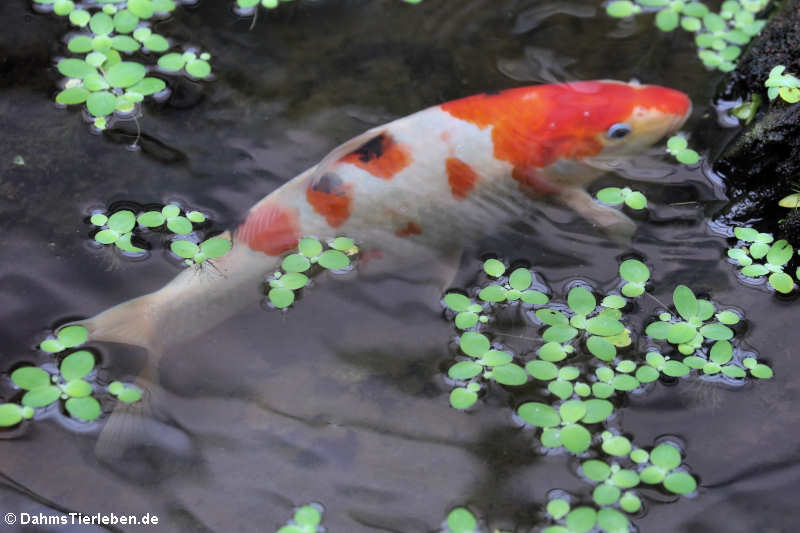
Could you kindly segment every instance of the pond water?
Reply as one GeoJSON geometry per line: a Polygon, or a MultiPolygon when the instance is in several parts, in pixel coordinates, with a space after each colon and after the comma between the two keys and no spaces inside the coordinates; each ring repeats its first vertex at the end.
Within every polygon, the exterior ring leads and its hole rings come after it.
{"type": "MultiPolygon", "coordinates": [[[[234,227],[252,204],[320,159],[331,147],[373,126],[447,100],[487,90],[569,79],[638,79],[687,91],[696,106],[686,131],[694,131],[693,147],[714,152],[731,132],[718,128],[710,101],[720,76],[704,70],[687,35],[658,33],[647,16],[621,22],[608,18],[596,1],[426,0],[417,6],[391,0],[296,2],[252,20],[234,15],[230,2],[204,0],[157,25],[162,33],[211,51],[216,80],[205,85],[179,80],[166,103],[145,105],[138,152],[126,149],[137,133],[134,124],[123,124],[102,136],[91,135],[78,110],[57,109],[53,102],[63,27],[54,17],[34,13],[25,0],[9,0],[0,7],[0,114],[4,130],[0,151],[0,336],[0,372],[47,359],[35,348],[53,327],[162,287],[180,268],[160,250],[145,261],[131,261],[91,245],[87,215],[116,201],[181,202],[206,211],[220,228],[234,227]]],[[[513,422],[510,409],[528,397],[495,385],[470,413],[450,409],[444,373],[453,359],[449,344],[456,335],[430,291],[398,276],[369,280],[323,276],[287,314],[253,307],[165,354],[159,371],[160,411],[179,431],[156,425],[146,437],[152,445],[109,462],[93,452],[102,424],[78,423],[53,409],[0,435],[0,511],[5,512],[156,514],[159,531],[274,531],[287,522],[296,506],[315,501],[324,505],[324,525],[330,532],[436,532],[450,508],[468,505],[489,527],[522,533],[540,524],[548,491],[558,488],[586,498],[592,488],[576,476],[578,461],[568,454],[540,455],[531,434],[513,422]]],[[[644,489],[645,511],[632,518],[641,533],[787,532],[796,530],[800,414],[791,353],[800,336],[790,325],[794,302],[741,283],[724,257],[728,242],[710,229],[708,220],[725,205],[724,192],[699,169],[677,165],[656,150],[626,177],[607,175],[591,187],[626,185],[645,192],[651,204],[630,249],[617,247],[573,213],[549,205],[466,249],[454,287],[468,287],[487,254],[529,262],[556,296],[578,278],[602,293],[615,288],[620,258],[643,257],[653,269],[652,294],[666,302],[677,283],[745,313],[745,343],[775,370],[774,379],[734,386],[691,378],[656,384],[627,398],[614,424],[636,443],[647,447],[664,434],[682,443],[686,463],[701,483],[696,495],[686,498],[644,489]]],[[[144,360],[140,349],[98,343],[102,380],[134,378],[144,360]]],[[[73,531],[66,526],[15,526],[3,531],[73,531]]],[[[3,376],[0,394],[10,392],[10,380],[3,376]]]]}

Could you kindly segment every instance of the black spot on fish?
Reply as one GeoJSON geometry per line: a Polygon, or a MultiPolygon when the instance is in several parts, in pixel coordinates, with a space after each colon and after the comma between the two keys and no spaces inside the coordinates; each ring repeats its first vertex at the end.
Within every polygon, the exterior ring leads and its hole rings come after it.
{"type": "Polygon", "coordinates": [[[369,141],[353,152],[352,153],[358,156],[360,161],[367,163],[382,156],[385,150],[393,144],[393,141],[391,137],[385,134],[380,134],[369,141]]]}
{"type": "Polygon", "coordinates": [[[328,172],[313,181],[310,188],[315,191],[322,193],[329,194],[337,190],[342,184],[342,179],[333,173],[328,172]]]}

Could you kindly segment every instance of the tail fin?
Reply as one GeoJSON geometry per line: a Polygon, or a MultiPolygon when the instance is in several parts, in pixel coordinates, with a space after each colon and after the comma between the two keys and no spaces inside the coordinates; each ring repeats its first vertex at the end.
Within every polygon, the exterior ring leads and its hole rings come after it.
{"type": "Polygon", "coordinates": [[[89,340],[113,342],[138,346],[145,348],[151,355],[160,352],[155,333],[155,325],[158,319],[155,315],[155,308],[152,304],[152,293],[122,303],[110,308],[90,319],[76,323],[87,328],[89,340]]]}

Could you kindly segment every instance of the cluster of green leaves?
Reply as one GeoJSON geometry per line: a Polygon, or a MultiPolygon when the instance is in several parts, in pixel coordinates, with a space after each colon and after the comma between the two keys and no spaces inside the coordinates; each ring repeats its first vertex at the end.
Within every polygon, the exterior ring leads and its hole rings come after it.
{"type": "Polygon", "coordinates": [[[292,305],[295,300],[295,291],[300,290],[308,284],[310,279],[306,273],[315,265],[333,271],[348,269],[351,265],[351,260],[358,252],[358,248],[351,239],[344,237],[339,237],[332,239],[326,243],[328,249],[324,249],[323,244],[314,237],[303,237],[299,241],[297,250],[284,257],[281,263],[280,270],[276,271],[268,282],[268,288],[267,297],[271,305],[279,309],[285,309],[292,305]]]}
{"type": "MultiPolygon", "coordinates": [[[[67,412],[74,418],[85,421],[97,420],[101,412],[100,403],[92,395],[96,388],[92,375],[95,365],[94,355],[86,349],[72,350],[84,344],[89,336],[84,326],[74,325],[61,328],[56,335],[44,340],[40,345],[41,350],[48,353],[64,355],[58,365],[47,364],[40,367],[28,365],[17,368],[10,375],[11,382],[24,393],[19,404],[11,403],[0,404],[0,428],[16,425],[23,419],[32,419],[36,409],[45,408],[62,399],[67,412]]],[[[108,391],[120,401],[130,404],[141,399],[141,392],[135,387],[116,381],[108,386],[108,391]]]]}
{"type": "Polygon", "coordinates": [[[95,128],[102,130],[108,126],[113,115],[126,119],[134,114],[145,97],[166,92],[166,81],[148,74],[154,62],[161,72],[170,74],[182,72],[193,78],[201,79],[210,77],[209,54],[188,50],[181,53],[169,52],[173,45],[167,38],[153,31],[151,25],[153,20],[167,16],[176,9],[176,0],[110,0],[75,2],[71,0],[34,0],[34,5],[51,9],[56,15],[66,18],[76,31],[71,34],[66,47],[74,56],[60,59],[57,64],[58,71],[65,77],[61,84],[63,88],[56,97],[57,102],[66,106],[85,104],[95,128]]]}
{"type": "Polygon", "coordinates": [[[688,143],[685,137],[678,135],[676,135],[669,138],[667,142],[667,152],[671,154],[680,162],[689,165],[695,164],[699,162],[699,154],[694,150],[688,147],[688,143]]]}
{"type": "Polygon", "coordinates": [[[325,529],[321,525],[323,510],[322,506],[315,503],[299,507],[295,511],[293,517],[287,524],[279,528],[275,533],[322,533],[325,529]]]}
{"type": "Polygon", "coordinates": [[[784,73],[786,67],[783,65],[778,65],[771,69],[768,78],[764,84],[767,88],[768,99],[773,100],[779,96],[785,101],[789,103],[797,103],[800,99],[800,79],[793,75],[784,73]]]}
{"type": "Polygon", "coordinates": [[[209,259],[216,259],[226,254],[231,249],[231,240],[221,237],[213,237],[199,243],[187,239],[195,230],[197,225],[206,223],[208,219],[202,212],[191,210],[183,212],[177,204],[168,204],[157,210],[142,211],[137,216],[133,211],[126,209],[119,210],[108,216],[102,212],[93,213],[89,221],[100,229],[93,238],[96,242],[106,245],[115,244],[120,250],[134,254],[143,254],[147,251],[132,244],[132,237],[141,237],[141,233],[135,233],[137,228],[163,232],[184,237],[172,239],[169,249],[176,255],[184,259],[185,264],[190,265],[200,264],[209,259]]]}
{"type": "Polygon", "coordinates": [[[754,118],[762,102],[761,94],[751,94],[748,100],[732,109],[731,114],[739,119],[744,121],[746,125],[751,123],[754,118]]]}
{"type": "Polygon", "coordinates": [[[644,194],[638,191],[634,191],[627,187],[622,188],[612,187],[600,189],[596,194],[597,199],[603,203],[614,206],[619,206],[623,203],[632,209],[637,210],[641,210],[647,207],[647,199],[644,194]]]}
{"type": "Polygon", "coordinates": [[[769,367],[756,361],[753,357],[744,358],[740,355],[731,341],[736,333],[730,327],[740,322],[741,318],[737,313],[731,310],[718,311],[712,301],[697,298],[688,286],[678,285],[673,292],[673,301],[676,314],[665,311],[659,315],[659,319],[649,324],[644,332],[654,340],[666,341],[686,357],[680,362],[666,358],[656,352],[648,352],[647,357],[648,363],[658,370],[672,377],[682,377],[687,375],[693,370],[701,371],[706,375],[721,374],[734,379],[745,378],[747,368],[753,377],[763,379],[772,377],[773,373],[769,367]]]}
{"type": "MultiPolygon", "coordinates": [[[[274,9],[278,7],[281,2],[286,2],[292,0],[236,0],[236,5],[242,12],[242,14],[248,14],[260,5],[267,9],[274,9]]],[[[417,4],[421,2],[421,0],[403,0],[404,2],[412,4],[417,4]]]]}
{"type": "MultiPolygon", "coordinates": [[[[739,240],[738,244],[727,251],[728,257],[737,262],[741,269],[741,274],[750,278],[759,279],[767,275],[768,284],[778,292],[786,294],[791,292],[795,286],[794,281],[790,275],[784,272],[784,268],[794,255],[794,248],[784,239],[775,241],[772,234],[759,232],[751,227],[735,227],[734,234],[739,240]],[[766,261],[760,264],[760,260],[766,261]]],[[[800,280],[800,267],[794,275],[800,280]]]]}
{"type": "Polygon", "coordinates": [[[695,34],[695,42],[698,48],[698,56],[707,67],[729,72],[733,70],[744,46],[762,30],[767,21],[755,17],[768,5],[768,0],[727,0],[722,3],[719,12],[713,12],[706,5],[698,1],[668,0],[622,0],[614,0],[607,4],[606,9],[608,15],[618,18],[625,18],[639,13],[656,11],[655,23],[658,28],[666,33],[680,27],[686,31],[695,34]]]}
{"type": "Polygon", "coordinates": [[[693,493],[697,487],[697,481],[681,464],[681,452],[675,444],[667,442],[658,445],[649,452],[641,448],[635,448],[626,437],[605,432],[603,436],[603,451],[614,458],[609,461],[590,459],[582,462],[579,471],[583,478],[594,485],[592,500],[597,507],[583,505],[573,508],[569,499],[562,494],[556,494],[548,500],[546,511],[553,524],[543,529],[542,533],[584,533],[596,529],[609,533],[621,533],[630,531],[630,522],[623,512],[636,514],[642,507],[642,502],[635,489],[643,484],[654,485],[660,484],[670,493],[684,495],[693,493]]]}

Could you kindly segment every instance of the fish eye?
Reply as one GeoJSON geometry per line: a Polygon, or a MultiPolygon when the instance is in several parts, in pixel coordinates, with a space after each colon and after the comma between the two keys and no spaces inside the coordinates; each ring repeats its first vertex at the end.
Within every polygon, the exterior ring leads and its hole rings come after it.
{"type": "Polygon", "coordinates": [[[607,132],[607,137],[611,139],[620,139],[625,137],[631,132],[631,128],[628,124],[624,123],[619,123],[611,125],[607,132]]]}

